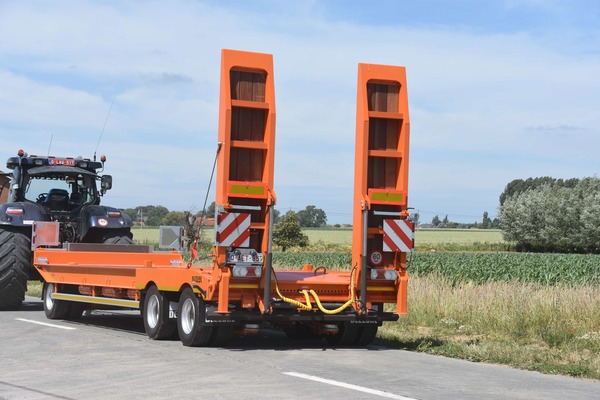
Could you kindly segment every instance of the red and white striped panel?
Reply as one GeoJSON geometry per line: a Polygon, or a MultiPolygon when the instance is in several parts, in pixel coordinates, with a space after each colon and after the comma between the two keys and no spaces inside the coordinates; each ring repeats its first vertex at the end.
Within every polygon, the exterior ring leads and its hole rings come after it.
{"type": "Polygon", "coordinates": [[[384,232],[383,237],[383,252],[412,252],[414,247],[414,226],[411,220],[401,220],[385,219],[383,222],[383,228],[384,232]]]}
{"type": "Polygon", "coordinates": [[[247,213],[233,213],[223,212],[218,214],[216,232],[216,246],[233,247],[249,247],[250,243],[250,229],[251,215],[247,213]]]}

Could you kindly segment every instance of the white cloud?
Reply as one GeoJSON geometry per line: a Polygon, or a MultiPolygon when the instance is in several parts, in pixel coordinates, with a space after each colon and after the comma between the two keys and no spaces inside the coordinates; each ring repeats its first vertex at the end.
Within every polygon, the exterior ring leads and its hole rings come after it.
{"type": "Polygon", "coordinates": [[[552,4],[544,8],[508,2],[496,11],[541,16],[530,30],[522,20],[509,29],[481,30],[484,20],[468,22],[469,15],[462,15],[460,24],[420,21],[411,25],[410,19],[378,25],[361,20],[359,9],[346,19],[330,17],[339,3],[300,2],[278,7],[277,3],[259,2],[253,5],[183,1],[134,3],[77,1],[67,2],[5,2],[0,5],[0,38],[0,57],[4,60],[0,75],[0,132],[4,157],[11,156],[18,147],[45,153],[52,134],[54,154],[92,154],[113,98],[115,102],[98,150],[108,154],[116,189],[110,194],[122,207],[159,203],[171,209],[185,209],[197,202],[198,182],[207,184],[217,136],[220,54],[221,47],[266,52],[274,54],[277,109],[276,189],[282,209],[315,204],[346,219],[329,221],[346,223],[351,208],[357,62],[403,65],[407,67],[412,137],[410,199],[414,207],[459,215],[494,214],[498,195],[510,180],[532,176],[581,177],[600,173],[595,150],[600,144],[600,117],[595,108],[600,102],[600,32],[593,16],[552,4]],[[552,28],[558,15],[562,17],[557,31],[552,28]]]}

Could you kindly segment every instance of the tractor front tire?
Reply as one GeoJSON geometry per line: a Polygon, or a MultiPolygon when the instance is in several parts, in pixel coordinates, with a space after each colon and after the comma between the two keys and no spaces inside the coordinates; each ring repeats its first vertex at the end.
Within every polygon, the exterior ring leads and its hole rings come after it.
{"type": "Polygon", "coordinates": [[[32,260],[32,253],[30,247],[30,240],[26,234],[14,228],[6,227],[0,229],[0,310],[16,310],[21,307],[27,288],[27,283],[32,260]]]}

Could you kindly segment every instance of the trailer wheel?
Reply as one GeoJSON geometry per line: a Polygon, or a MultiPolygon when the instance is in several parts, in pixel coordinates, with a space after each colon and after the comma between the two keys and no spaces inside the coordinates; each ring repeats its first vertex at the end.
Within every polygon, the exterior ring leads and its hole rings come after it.
{"type": "Polygon", "coordinates": [[[211,346],[215,346],[217,347],[225,345],[232,338],[234,330],[233,324],[229,324],[221,326],[216,326],[212,327],[213,332],[209,344],[211,346]]]}
{"type": "Polygon", "coordinates": [[[45,283],[43,291],[43,305],[45,314],[48,319],[66,319],[68,315],[70,310],[70,306],[69,302],[61,300],[56,300],[52,299],[52,295],[54,292],[54,283],[45,283]]]}
{"type": "Polygon", "coordinates": [[[186,288],[182,293],[180,298],[177,322],[178,332],[183,345],[195,347],[209,345],[211,341],[213,330],[212,326],[202,325],[205,314],[205,304],[203,299],[198,298],[191,288],[186,288]]]}
{"type": "Polygon", "coordinates": [[[31,265],[32,255],[30,248],[30,240],[25,233],[9,227],[4,227],[0,229],[0,310],[18,310],[22,304],[27,287],[27,282],[31,265]]]}
{"type": "Polygon", "coordinates": [[[144,322],[145,331],[148,337],[155,340],[167,339],[173,337],[176,330],[176,325],[174,321],[169,319],[169,300],[158,290],[156,286],[151,286],[148,290],[144,297],[144,301],[142,314],[144,322]]]}
{"type": "Polygon", "coordinates": [[[69,311],[68,311],[66,319],[73,320],[79,319],[81,318],[83,313],[87,307],[86,304],[82,303],[75,302],[71,302],[69,305],[69,311]]]}
{"type": "Polygon", "coordinates": [[[371,343],[375,338],[377,334],[378,329],[378,325],[372,324],[374,325],[370,325],[364,326],[359,328],[359,332],[357,340],[355,345],[361,346],[365,346],[371,343]]]}
{"type": "Polygon", "coordinates": [[[358,325],[347,322],[343,322],[338,325],[338,333],[331,335],[327,335],[326,339],[331,345],[344,346],[349,346],[354,345],[357,341],[359,334],[360,327],[358,325]]]}

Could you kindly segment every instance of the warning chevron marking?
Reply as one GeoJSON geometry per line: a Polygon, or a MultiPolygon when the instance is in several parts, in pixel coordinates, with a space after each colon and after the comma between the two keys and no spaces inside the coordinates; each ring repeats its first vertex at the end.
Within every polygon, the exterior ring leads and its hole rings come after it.
{"type": "Polygon", "coordinates": [[[217,222],[217,231],[216,238],[217,246],[238,247],[249,247],[250,243],[250,226],[251,218],[250,214],[244,213],[231,213],[223,212],[218,215],[217,222]]]}
{"type": "Polygon", "coordinates": [[[385,219],[383,226],[384,233],[383,236],[383,251],[388,252],[412,252],[414,248],[414,226],[411,220],[401,220],[385,219]]]}

